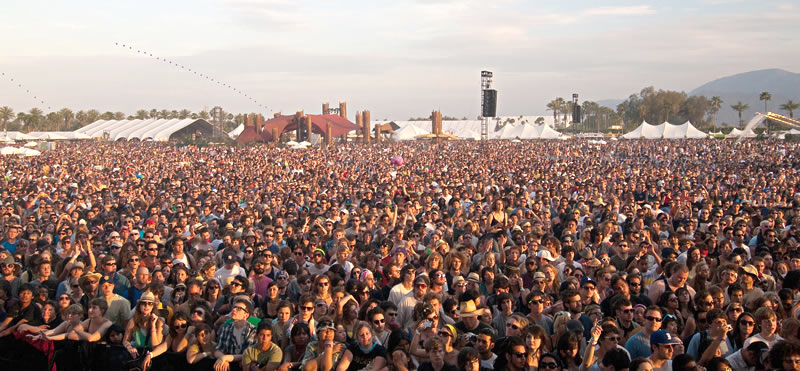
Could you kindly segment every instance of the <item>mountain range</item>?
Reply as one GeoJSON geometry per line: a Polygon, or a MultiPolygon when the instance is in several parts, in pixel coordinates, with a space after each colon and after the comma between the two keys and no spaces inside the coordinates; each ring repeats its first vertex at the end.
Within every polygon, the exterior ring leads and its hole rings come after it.
{"type": "MultiPolygon", "coordinates": [[[[789,116],[788,113],[778,108],[789,100],[800,103],[800,74],[780,69],[764,69],[737,74],[720,78],[706,83],[690,91],[688,95],[702,95],[707,97],[718,96],[724,101],[718,116],[718,124],[727,123],[731,125],[738,125],[738,113],[730,107],[740,101],[748,105],[748,109],[743,112],[742,116],[746,122],[757,112],[764,112],[764,101],[758,100],[761,92],[769,92],[773,98],[767,103],[768,111],[789,116]]],[[[607,99],[598,101],[600,105],[615,109],[617,104],[621,103],[625,99],[607,99]]]]}

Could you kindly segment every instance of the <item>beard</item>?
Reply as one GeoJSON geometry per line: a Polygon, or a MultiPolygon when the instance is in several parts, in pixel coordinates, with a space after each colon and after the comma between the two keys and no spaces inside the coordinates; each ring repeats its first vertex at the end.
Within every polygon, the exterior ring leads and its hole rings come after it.
{"type": "Polygon", "coordinates": [[[265,272],[265,268],[253,268],[253,270],[256,274],[260,274],[259,275],[264,273],[265,272]]]}

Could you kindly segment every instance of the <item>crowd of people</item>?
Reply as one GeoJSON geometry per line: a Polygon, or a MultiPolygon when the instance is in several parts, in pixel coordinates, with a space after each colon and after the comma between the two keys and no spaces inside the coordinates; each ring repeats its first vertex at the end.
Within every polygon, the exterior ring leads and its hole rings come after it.
{"type": "Polygon", "coordinates": [[[797,143],[768,140],[613,141],[607,144],[569,140],[526,142],[415,142],[368,145],[342,143],[328,149],[289,150],[265,146],[177,146],[164,143],[66,143],[37,157],[2,157],[0,186],[0,362],[9,367],[36,370],[401,370],[800,370],[800,158],[797,143]]]}

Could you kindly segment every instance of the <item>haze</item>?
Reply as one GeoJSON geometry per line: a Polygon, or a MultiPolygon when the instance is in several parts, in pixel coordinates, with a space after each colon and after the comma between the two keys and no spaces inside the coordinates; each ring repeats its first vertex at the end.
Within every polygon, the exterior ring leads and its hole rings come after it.
{"type": "Polygon", "coordinates": [[[34,107],[55,110],[63,107],[132,113],[139,109],[188,109],[195,111],[219,105],[229,112],[319,112],[322,102],[348,101],[348,113],[369,108],[374,119],[405,119],[429,114],[435,108],[447,116],[475,118],[480,110],[480,69],[492,69],[499,94],[498,115],[546,115],[545,104],[558,95],[568,99],[575,91],[584,100],[624,98],[646,86],[688,91],[710,80],[732,74],[769,67],[797,71],[800,7],[796,1],[673,1],[669,2],[595,1],[546,2],[542,1],[322,1],[258,0],[109,2],[105,1],[54,2],[53,1],[3,1],[3,19],[0,23],[0,73],[0,103],[21,112],[34,107]],[[265,110],[238,93],[154,58],[165,58],[238,88],[265,105],[265,110]],[[124,49],[114,43],[132,45],[134,50],[124,49]]]}

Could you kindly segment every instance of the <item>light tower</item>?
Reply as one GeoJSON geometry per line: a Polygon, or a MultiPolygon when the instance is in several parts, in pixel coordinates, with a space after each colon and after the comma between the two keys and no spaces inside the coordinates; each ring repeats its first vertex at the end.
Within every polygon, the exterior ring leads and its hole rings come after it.
{"type": "Polygon", "coordinates": [[[481,140],[484,141],[488,140],[488,128],[489,118],[496,117],[497,90],[491,89],[493,74],[491,71],[481,71],[482,108],[481,113],[481,140]]]}

